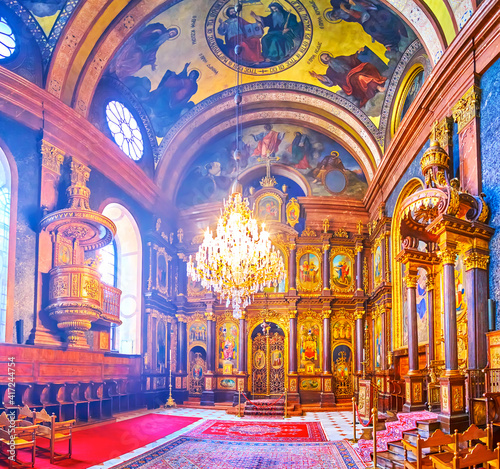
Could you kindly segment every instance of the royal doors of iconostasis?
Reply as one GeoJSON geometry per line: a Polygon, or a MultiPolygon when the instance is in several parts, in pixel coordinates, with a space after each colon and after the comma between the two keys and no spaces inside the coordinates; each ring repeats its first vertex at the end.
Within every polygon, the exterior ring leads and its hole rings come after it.
{"type": "Polygon", "coordinates": [[[251,380],[251,391],[253,396],[261,397],[266,396],[281,395],[285,390],[285,334],[281,327],[275,323],[271,322],[257,325],[253,330],[251,337],[251,368],[250,372],[251,380]]]}

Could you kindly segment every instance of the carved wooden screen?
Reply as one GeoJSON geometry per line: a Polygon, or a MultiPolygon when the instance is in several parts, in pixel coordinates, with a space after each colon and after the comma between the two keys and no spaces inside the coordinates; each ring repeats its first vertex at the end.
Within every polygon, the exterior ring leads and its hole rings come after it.
{"type": "Polygon", "coordinates": [[[285,388],[284,356],[284,337],[276,332],[270,338],[270,364],[269,368],[270,372],[269,389],[270,394],[276,394],[280,395],[284,392],[285,388]]]}

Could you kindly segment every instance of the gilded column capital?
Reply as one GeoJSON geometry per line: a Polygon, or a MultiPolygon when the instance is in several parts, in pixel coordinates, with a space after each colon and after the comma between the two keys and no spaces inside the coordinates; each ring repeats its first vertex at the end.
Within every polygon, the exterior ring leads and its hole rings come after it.
{"type": "Polygon", "coordinates": [[[435,286],[435,274],[429,274],[428,272],[426,282],[426,287],[427,291],[429,291],[434,290],[435,286]]]}
{"type": "Polygon", "coordinates": [[[297,317],[297,313],[298,313],[296,309],[294,310],[289,310],[289,318],[291,319],[295,319],[297,317]]]}
{"type": "Polygon", "coordinates": [[[471,252],[468,256],[464,261],[465,266],[467,271],[475,268],[478,269],[487,270],[487,266],[490,258],[490,256],[476,252],[471,252]]]}
{"type": "Polygon", "coordinates": [[[181,314],[177,314],[175,315],[179,323],[187,323],[187,319],[185,315],[181,314]]]}
{"type": "Polygon", "coordinates": [[[210,321],[215,321],[215,316],[213,312],[212,311],[208,311],[204,313],[207,320],[210,321]]]}
{"type": "Polygon", "coordinates": [[[361,311],[355,311],[354,316],[354,320],[362,320],[364,315],[364,311],[360,310],[361,311]]]}
{"type": "Polygon", "coordinates": [[[42,162],[42,166],[50,170],[59,175],[60,175],[60,166],[64,161],[65,153],[61,150],[48,142],[42,139],[41,148],[42,162]]]}
{"type": "Polygon", "coordinates": [[[438,256],[441,260],[442,265],[443,264],[450,264],[455,265],[457,257],[458,254],[456,250],[448,248],[447,248],[438,252],[438,256]]]}
{"type": "Polygon", "coordinates": [[[330,244],[328,243],[324,243],[322,246],[322,252],[324,253],[329,251],[330,249],[330,244]]]}
{"type": "Polygon", "coordinates": [[[322,311],[322,315],[323,319],[330,319],[332,311],[329,308],[328,310],[324,310],[322,311]]]}
{"type": "Polygon", "coordinates": [[[418,281],[418,275],[411,274],[407,274],[404,278],[406,285],[407,288],[416,288],[418,281]]]}
{"type": "Polygon", "coordinates": [[[357,254],[363,251],[363,249],[364,249],[362,244],[360,243],[361,244],[356,244],[355,249],[355,254],[357,254]]]}
{"type": "Polygon", "coordinates": [[[453,120],[458,124],[458,132],[462,131],[464,127],[468,125],[472,120],[480,115],[480,111],[481,89],[474,84],[455,105],[452,109],[453,120]]]}

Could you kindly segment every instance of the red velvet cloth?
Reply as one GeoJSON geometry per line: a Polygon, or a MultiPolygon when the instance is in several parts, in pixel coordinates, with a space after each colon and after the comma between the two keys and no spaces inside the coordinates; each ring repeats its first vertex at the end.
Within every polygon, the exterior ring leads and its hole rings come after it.
{"type": "MultiPolygon", "coordinates": [[[[69,467],[73,469],[84,469],[117,457],[156,441],[193,423],[200,419],[196,418],[154,414],[144,416],[126,420],[116,423],[107,424],[90,428],[85,430],[78,430],[73,432],[73,452],[72,459],[68,459],[57,462],[54,465],[50,464],[50,453],[38,451],[34,468],[54,468],[69,467]]],[[[56,443],[56,452],[66,453],[68,448],[68,442],[56,443]]],[[[21,459],[25,462],[29,457],[26,450],[21,450],[19,454],[21,459]]],[[[47,445],[47,440],[38,439],[38,445],[47,445]]]]}

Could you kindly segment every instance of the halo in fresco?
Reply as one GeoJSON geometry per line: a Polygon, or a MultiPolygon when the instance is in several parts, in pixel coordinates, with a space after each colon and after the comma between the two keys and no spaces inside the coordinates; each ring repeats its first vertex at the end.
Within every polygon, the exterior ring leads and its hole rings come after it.
{"type": "Polygon", "coordinates": [[[312,35],[312,25],[310,17],[304,6],[298,0],[286,0],[275,1],[265,0],[261,2],[247,1],[238,20],[234,7],[231,0],[219,0],[214,3],[208,14],[205,26],[206,37],[211,50],[220,61],[233,70],[237,70],[235,50],[235,46],[240,43],[242,47],[240,59],[240,72],[251,75],[268,75],[283,71],[291,67],[301,59],[307,52],[311,43],[312,35]]]}

